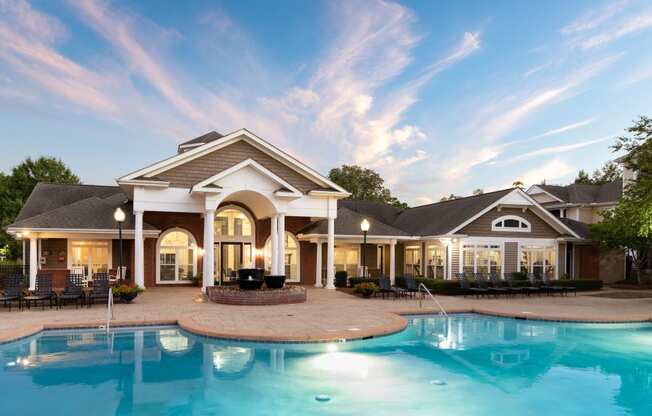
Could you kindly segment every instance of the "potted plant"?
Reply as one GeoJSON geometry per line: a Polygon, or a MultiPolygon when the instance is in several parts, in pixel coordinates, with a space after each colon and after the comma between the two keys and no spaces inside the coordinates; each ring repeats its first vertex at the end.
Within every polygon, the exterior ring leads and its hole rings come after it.
{"type": "Polygon", "coordinates": [[[379,289],[379,288],[375,283],[367,282],[362,282],[364,283],[357,284],[354,288],[354,292],[360,294],[365,298],[369,298],[372,294],[376,293],[379,289]]]}
{"type": "Polygon", "coordinates": [[[203,273],[199,272],[192,277],[192,285],[196,287],[201,287],[203,281],[202,274],[203,273]]]}
{"type": "Polygon", "coordinates": [[[144,291],[144,289],[138,286],[131,286],[124,284],[117,286],[113,287],[112,290],[114,297],[117,297],[126,303],[129,303],[138,296],[138,294],[144,291]]]}
{"type": "Polygon", "coordinates": [[[347,285],[347,280],[348,276],[346,271],[337,271],[335,274],[335,282],[334,282],[336,287],[346,287],[347,285]]]}
{"type": "Polygon", "coordinates": [[[286,280],[286,276],[282,275],[269,275],[264,277],[265,285],[270,289],[278,289],[283,288],[285,280],[286,280]]]}

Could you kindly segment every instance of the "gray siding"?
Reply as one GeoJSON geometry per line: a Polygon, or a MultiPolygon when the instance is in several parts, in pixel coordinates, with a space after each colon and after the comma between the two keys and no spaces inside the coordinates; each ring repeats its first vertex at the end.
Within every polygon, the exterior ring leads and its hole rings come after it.
{"type": "Polygon", "coordinates": [[[452,243],[452,249],[451,266],[452,270],[451,271],[451,275],[453,279],[456,277],[456,273],[459,273],[460,261],[459,251],[460,245],[459,241],[452,243]]]}
{"type": "Polygon", "coordinates": [[[528,209],[524,213],[521,209],[513,208],[502,208],[501,210],[495,209],[491,210],[463,228],[457,233],[466,234],[470,236],[489,236],[510,237],[519,238],[517,237],[538,238],[557,238],[560,234],[538,216],[528,209]],[[490,230],[492,221],[505,215],[513,215],[521,217],[531,223],[531,232],[498,232],[490,230]]]}
{"type": "Polygon", "coordinates": [[[518,242],[505,242],[504,247],[505,265],[504,276],[508,277],[514,272],[518,271],[518,242]]]}
{"type": "Polygon", "coordinates": [[[558,273],[558,277],[561,278],[564,276],[566,268],[566,260],[565,256],[566,252],[566,244],[564,243],[560,243],[558,253],[559,257],[557,260],[558,273]]]}

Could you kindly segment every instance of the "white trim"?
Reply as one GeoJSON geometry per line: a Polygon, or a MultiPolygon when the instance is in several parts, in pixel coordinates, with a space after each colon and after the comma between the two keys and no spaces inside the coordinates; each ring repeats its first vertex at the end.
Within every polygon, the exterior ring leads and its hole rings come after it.
{"type": "Polygon", "coordinates": [[[193,277],[189,280],[178,280],[178,264],[175,264],[175,280],[173,281],[160,281],[160,254],[161,242],[165,237],[167,235],[173,232],[182,232],[188,236],[190,246],[193,247],[193,272],[196,276],[198,270],[197,269],[198,246],[194,235],[187,229],[180,227],[174,227],[166,230],[158,237],[156,244],[156,284],[187,284],[191,282],[193,277]]]}
{"type": "Polygon", "coordinates": [[[131,180],[117,180],[118,185],[144,186],[149,187],[156,187],[165,188],[169,187],[169,181],[141,180],[137,180],[133,179],[131,180]]]}
{"type": "Polygon", "coordinates": [[[313,190],[308,192],[309,196],[324,197],[343,197],[345,198],[351,195],[349,192],[339,192],[329,191],[317,190],[313,190]]]}
{"type": "MultiPolygon", "coordinates": [[[[292,197],[293,196],[301,197],[302,193],[286,181],[275,174],[252,159],[249,158],[200,182],[192,187],[193,191],[196,188],[200,190],[209,185],[246,167],[251,167],[257,170],[264,175],[286,188],[291,190],[292,197]]],[[[215,190],[212,192],[220,192],[219,190],[215,190]]]]}
{"type": "MultiPolygon", "coordinates": [[[[370,243],[370,239],[381,240],[381,241],[388,240],[418,241],[422,237],[414,236],[393,236],[371,235],[367,235],[367,242],[370,243]]],[[[322,238],[327,237],[327,234],[298,234],[297,237],[301,240],[307,240],[317,238],[322,238]]],[[[363,235],[345,235],[335,234],[335,238],[344,239],[358,239],[363,242],[363,235]]]]}
{"type": "Polygon", "coordinates": [[[531,233],[531,226],[530,222],[523,218],[519,216],[513,215],[504,215],[492,221],[491,226],[491,230],[497,232],[522,232],[531,233]],[[517,228],[511,227],[505,227],[504,222],[506,220],[515,220],[519,222],[519,226],[517,228]],[[503,226],[498,228],[497,224],[500,222],[503,222],[503,226]],[[525,224],[527,227],[522,229],[521,224],[525,224]]]}
{"type": "Polygon", "coordinates": [[[257,136],[245,129],[240,129],[217,140],[202,145],[190,150],[175,155],[146,167],[130,173],[117,179],[118,182],[127,180],[131,180],[141,176],[151,177],[184,163],[188,162],[220,148],[244,139],[248,139],[248,142],[260,150],[268,154],[278,161],[295,170],[310,180],[343,193],[350,195],[347,191],[315,171],[311,168],[257,136]]]}
{"type": "Polygon", "coordinates": [[[238,205],[232,204],[228,204],[220,207],[215,212],[215,220],[221,212],[228,210],[235,210],[240,212],[247,217],[250,223],[251,231],[251,236],[219,236],[214,229],[214,243],[227,243],[231,242],[236,243],[251,243],[253,249],[255,244],[256,223],[255,219],[249,212],[249,211],[238,205]]]}
{"type": "MultiPolygon", "coordinates": [[[[118,235],[120,230],[94,229],[75,229],[53,228],[16,228],[12,227],[6,230],[10,234],[22,233],[26,231],[30,232],[50,232],[73,233],[82,234],[86,233],[91,234],[97,234],[118,235]]],[[[143,230],[143,235],[154,236],[158,236],[161,232],[158,230],[143,230]]],[[[125,234],[130,235],[136,234],[134,229],[123,229],[122,231],[123,237],[125,234]]]]}

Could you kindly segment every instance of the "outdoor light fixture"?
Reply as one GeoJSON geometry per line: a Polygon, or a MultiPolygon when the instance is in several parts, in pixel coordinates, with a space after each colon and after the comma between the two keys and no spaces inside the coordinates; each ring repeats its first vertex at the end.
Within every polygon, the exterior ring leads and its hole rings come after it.
{"type": "Polygon", "coordinates": [[[367,231],[368,233],[370,226],[370,225],[369,221],[365,218],[361,223],[360,227],[363,233],[363,245],[362,256],[363,278],[367,278],[366,257],[367,231]]]}
{"type": "Polygon", "coordinates": [[[119,267],[117,275],[117,279],[124,279],[123,272],[123,249],[122,228],[122,224],[126,218],[125,212],[119,207],[117,207],[114,213],[114,220],[118,223],[119,235],[119,267]]]}

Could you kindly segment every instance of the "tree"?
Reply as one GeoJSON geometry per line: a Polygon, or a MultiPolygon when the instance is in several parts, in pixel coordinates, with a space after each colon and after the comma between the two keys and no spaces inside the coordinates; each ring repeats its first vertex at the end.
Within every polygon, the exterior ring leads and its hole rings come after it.
{"type": "Polygon", "coordinates": [[[364,200],[385,203],[403,209],[409,206],[405,203],[401,202],[397,198],[392,196],[389,189],[385,187],[384,181],[378,173],[370,169],[363,168],[355,165],[343,165],[340,167],[331,169],[329,173],[329,179],[351,192],[349,199],[364,200]]]}
{"type": "Polygon", "coordinates": [[[18,243],[4,231],[4,228],[13,222],[30,194],[38,182],[43,182],[69,184],[79,184],[80,180],[61,160],[51,157],[41,157],[35,160],[28,158],[20,164],[13,168],[10,176],[0,172],[0,247],[5,247],[10,258],[17,258],[20,251],[18,243]]]}
{"type": "Polygon", "coordinates": [[[613,161],[607,161],[601,169],[596,169],[591,176],[584,170],[580,170],[574,182],[577,184],[586,184],[601,185],[612,182],[618,179],[622,178],[622,169],[620,165],[613,161]]]}
{"type": "Polygon", "coordinates": [[[448,197],[442,197],[440,200],[440,202],[443,202],[456,199],[461,198],[461,196],[457,196],[457,195],[451,193],[448,197]]]}
{"type": "Polygon", "coordinates": [[[480,188],[478,188],[474,190],[473,193],[474,196],[483,194],[484,192],[484,190],[480,188]]]}
{"type": "Polygon", "coordinates": [[[627,131],[632,135],[619,137],[612,149],[616,151],[624,150],[627,154],[620,159],[625,167],[638,173],[636,179],[627,186],[617,207],[608,211],[603,211],[603,221],[590,227],[591,237],[602,245],[611,248],[625,248],[631,257],[638,282],[640,282],[640,275],[647,262],[652,245],[652,119],[645,117],[640,117],[627,131]]]}
{"type": "Polygon", "coordinates": [[[517,180],[512,183],[512,185],[513,187],[522,188],[524,187],[524,183],[522,181],[518,180],[517,180]]]}

